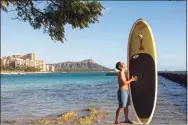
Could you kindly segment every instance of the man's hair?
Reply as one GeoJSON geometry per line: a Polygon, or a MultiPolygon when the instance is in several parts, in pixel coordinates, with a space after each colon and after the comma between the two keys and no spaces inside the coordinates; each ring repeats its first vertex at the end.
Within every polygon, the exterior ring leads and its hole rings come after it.
{"type": "Polygon", "coordinates": [[[121,62],[117,62],[116,65],[116,69],[120,70],[120,66],[121,62]]]}

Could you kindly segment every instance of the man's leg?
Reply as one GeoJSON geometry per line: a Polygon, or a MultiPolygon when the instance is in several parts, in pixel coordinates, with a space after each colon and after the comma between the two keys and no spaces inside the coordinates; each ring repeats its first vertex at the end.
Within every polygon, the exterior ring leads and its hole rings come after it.
{"type": "Polygon", "coordinates": [[[122,108],[120,106],[116,111],[116,117],[115,124],[119,124],[120,123],[119,120],[120,115],[121,111],[122,108]]]}
{"type": "Polygon", "coordinates": [[[126,121],[130,120],[128,118],[128,106],[124,108],[125,121],[126,121]]]}
{"type": "Polygon", "coordinates": [[[133,122],[129,120],[128,113],[128,107],[130,104],[130,99],[128,91],[124,91],[122,94],[124,97],[123,106],[126,108],[124,108],[125,122],[128,123],[133,124],[133,122]]]}
{"type": "Polygon", "coordinates": [[[116,111],[116,116],[114,125],[115,124],[119,124],[120,123],[119,120],[120,115],[122,107],[121,94],[119,89],[117,95],[118,95],[118,99],[119,107],[116,111]]]}

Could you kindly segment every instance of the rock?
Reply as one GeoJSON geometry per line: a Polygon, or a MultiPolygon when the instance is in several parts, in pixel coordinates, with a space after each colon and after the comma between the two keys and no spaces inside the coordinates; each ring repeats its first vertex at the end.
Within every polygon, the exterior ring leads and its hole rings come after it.
{"type": "Polygon", "coordinates": [[[96,123],[101,121],[99,119],[103,118],[108,114],[103,112],[98,112],[97,110],[90,108],[88,108],[88,115],[80,118],[75,121],[74,123],[77,124],[91,124],[96,123]]]}
{"type": "Polygon", "coordinates": [[[29,121],[30,124],[71,124],[72,123],[72,119],[76,117],[77,115],[77,113],[75,112],[67,112],[63,114],[54,119],[43,119],[36,121],[29,121]]]}
{"type": "Polygon", "coordinates": [[[180,74],[165,72],[167,73],[164,72],[159,73],[157,74],[159,75],[174,82],[178,83],[183,86],[186,87],[187,87],[187,74],[180,74]]]}
{"type": "Polygon", "coordinates": [[[100,123],[100,120],[97,120],[94,122],[99,123],[100,123]]]}
{"type": "Polygon", "coordinates": [[[107,76],[117,76],[118,74],[118,72],[110,72],[105,75],[107,76]]]}
{"type": "Polygon", "coordinates": [[[7,120],[2,123],[7,123],[11,124],[17,122],[14,120],[7,120]]]}
{"type": "Polygon", "coordinates": [[[69,123],[71,119],[75,118],[77,115],[77,113],[75,112],[67,112],[61,115],[61,116],[56,118],[56,121],[61,122],[69,123]]]}
{"type": "Polygon", "coordinates": [[[73,119],[77,117],[77,112],[67,112],[61,115],[54,119],[43,119],[36,121],[30,121],[27,123],[32,124],[87,124],[100,123],[100,119],[105,117],[108,113],[104,112],[100,112],[95,109],[91,108],[89,108],[86,110],[84,111],[88,111],[88,115],[84,116],[80,118],[76,119],[73,122],[73,119]]]}

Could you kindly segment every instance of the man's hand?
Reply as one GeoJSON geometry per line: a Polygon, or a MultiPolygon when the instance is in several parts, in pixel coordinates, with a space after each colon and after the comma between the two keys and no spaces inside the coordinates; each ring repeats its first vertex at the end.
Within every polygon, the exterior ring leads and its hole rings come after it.
{"type": "Polygon", "coordinates": [[[131,80],[133,81],[137,81],[137,77],[135,76],[134,78],[132,75],[131,80]]]}

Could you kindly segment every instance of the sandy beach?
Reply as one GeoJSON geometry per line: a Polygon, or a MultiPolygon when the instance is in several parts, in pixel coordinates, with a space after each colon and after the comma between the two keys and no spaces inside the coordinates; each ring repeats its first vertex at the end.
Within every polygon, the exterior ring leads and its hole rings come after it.
{"type": "MultiPolygon", "coordinates": [[[[73,109],[58,115],[54,115],[41,117],[36,120],[27,120],[23,123],[26,124],[114,124],[115,114],[116,106],[111,106],[113,107],[109,107],[111,111],[109,113],[109,109],[107,109],[108,111],[98,108],[88,108],[77,110],[75,110],[73,109]],[[113,108],[113,112],[112,110],[113,108]]],[[[166,106],[169,104],[160,104],[160,102],[158,102],[158,106],[157,107],[154,115],[150,124],[159,124],[157,123],[164,124],[185,124],[185,116],[180,113],[178,113],[177,108],[173,106],[173,107],[166,106]],[[172,111],[174,112],[173,116],[168,116],[170,118],[163,118],[160,116],[165,116],[167,117],[166,115],[171,113],[172,111]],[[174,118],[177,117],[180,119],[178,121],[174,118]],[[164,111],[161,110],[163,109],[164,111]]],[[[129,109],[129,118],[133,123],[134,124],[139,124],[139,123],[133,111],[132,106],[130,106],[129,109]]],[[[12,119],[14,120],[6,120],[1,122],[6,123],[12,124],[13,123],[19,124],[17,123],[22,123],[24,122],[17,119],[12,119]]],[[[120,118],[120,123],[123,124],[130,124],[124,122],[124,114],[122,111],[120,118]]]]}

